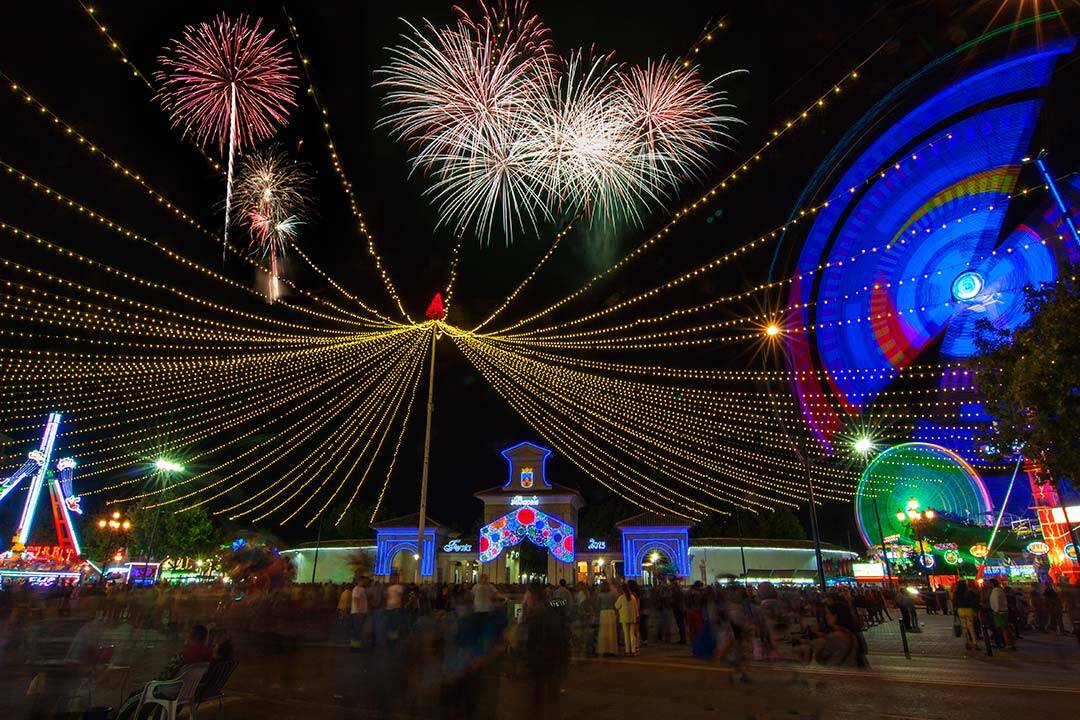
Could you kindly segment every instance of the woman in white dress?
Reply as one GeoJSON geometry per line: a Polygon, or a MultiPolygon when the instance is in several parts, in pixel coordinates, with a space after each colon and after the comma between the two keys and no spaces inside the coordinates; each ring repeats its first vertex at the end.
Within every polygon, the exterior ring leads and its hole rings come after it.
{"type": "Polygon", "coordinates": [[[596,596],[596,600],[599,613],[599,620],[596,653],[601,656],[618,654],[618,621],[615,609],[615,598],[607,581],[603,581],[596,596]]]}

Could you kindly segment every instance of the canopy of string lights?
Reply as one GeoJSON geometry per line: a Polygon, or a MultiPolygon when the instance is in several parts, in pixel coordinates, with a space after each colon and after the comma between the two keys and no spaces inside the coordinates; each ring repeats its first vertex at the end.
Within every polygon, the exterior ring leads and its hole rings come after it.
{"type": "MultiPolygon", "coordinates": [[[[1031,142],[1062,58],[1075,54],[1075,44],[1053,12],[1039,17],[1040,40],[1027,36],[1030,18],[988,32],[873,99],[858,92],[868,73],[886,73],[881,47],[833,66],[827,86],[790,88],[798,107],[767,128],[741,124],[735,89],[749,78],[730,67],[709,73],[697,63],[709,47],[716,61],[730,19],[710,20],[690,45],[638,66],[601,54],[560,53],[539,16],[522,2],[494,2],[450,21],[410,24],[371,83],[383,95],[382,136],[405,144],[437,223],[455,234],[439,293],[426,314],[416,313],[381,251],[383,240],[366,215],[342,149],[353,128],[330,123],[331,96],[319,86],[305,37],[293,17],[212,16],[160,40],[161,58],[128,55],[120,32],[89,3],[82,19],[103,40],[143,117],[163,122],[159,137],[194,156],[215,199],[206,203],[121,136],[90,134],[53,88],[29,86],[17,67],[2,67],[6,110],[50,137],[48,153],[70,159],[65,175],[0,157],[7,204],[0,222],[0,443],[9,466],[51,410],[64,412],[63,447],[77,462],[83,496],[183,511],[200,506],[240,523],[337,523],[362,500],[379,513],[391,482],[418,469],[401,451],[418,414],[435,343],[454,348],[499,399],[584,476],[635,506],[692,519],[806,504],[808,475],[820,501],[851,501],[859,487],[862,457],[906,440],[943,446],[967,468],[990,477],[1008,472],[979,449],[985,422],[968,369],[977,319],[1012,328],[1024,321],[1023,287],[1053,280],[1080,256],[1077,231],[1066,222],[1080,198],[1079,176],[1044,162],[1031,142]],[[724,238],[683,268],[663,261],[688,225],[713,222],[728,191],[754,182],[769,193],[770,178],[756,169],[856,97],[861,117],[825,158],[788,214],[759,218],[756,233],[724,238]],[[539,237],[543,249],[507,293],[474,318],[454,313],[463,243],[499,235],[539,237]],[[617,255],[564,295],[548,293],[542,278],[582,232],[631,238],[617,255]],[[343,203],[364,257],[344,268],[317,259],[319,204],[343,203]],[[22,203],[37,203],[64,226],[58,233],[20,216],[22,203]],[[294,112],[317,118],[315,135],[282,137],[294,112]],[[312,176],[331,177],[337,197],[314,198],[312,176]],[[224,248],[225,262],[209,261],[196,247],[224,248]],[[155,459],[177,458],[166,484],[155,459]],[[629,272],[637,282],[611,292],[629,272]]],[[[889,484],[905,471],[882,460],[870,484],[889,484]]],[[[459,408],[436,415],[436,422],[463,422],[459,408]]]]}

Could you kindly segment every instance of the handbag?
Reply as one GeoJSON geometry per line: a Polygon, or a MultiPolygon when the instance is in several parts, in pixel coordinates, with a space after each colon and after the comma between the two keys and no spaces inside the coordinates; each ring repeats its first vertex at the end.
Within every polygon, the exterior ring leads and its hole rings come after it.
{"type": "Polygon", "coordinates": [[[962,628],[960,620],[958,614],[954,613],[953,627],[953,631],[954,637],[959,638],[962,634],[962,628]]]}

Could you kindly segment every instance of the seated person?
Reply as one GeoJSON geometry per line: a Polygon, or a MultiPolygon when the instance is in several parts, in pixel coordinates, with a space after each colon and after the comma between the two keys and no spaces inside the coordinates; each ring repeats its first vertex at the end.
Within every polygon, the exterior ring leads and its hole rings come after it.
{"type": "Polygon", "coordinates": [[[206,627],[202,625],[195,625],[190,629],[186,643],[170,660],[158,677],[157,680],[169,680],[175,678],[180,672],[184,666],[197,663],[210,662],[213,658],[213,649],[208,642],[209,633],[206,627]]]}
{"type": "MultiPolygon", "coordinates": [[[[172,680],[180,674],[185,666],[198,663],[210,663],[214,658],[214,650],[208,643],[208,629],[202,625],[195,625],[190,630],[185,644],[169,661],[156,680],[172,680]]],[[[126,720],[134,716],[143,692],[143,687],[134,692],[124,701],[116,715],[116,720],[126,720]]]]}

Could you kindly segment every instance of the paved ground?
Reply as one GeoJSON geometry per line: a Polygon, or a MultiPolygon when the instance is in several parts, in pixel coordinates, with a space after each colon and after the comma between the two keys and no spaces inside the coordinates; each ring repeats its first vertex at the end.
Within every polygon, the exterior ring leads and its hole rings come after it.
{"type": "MultiPolygon", "coordinates": [[[[548,711],[544,717],[589,720],[609,718],[659,720],[708,717],[797,720],[801,718],[882,718],[886,720],[963,720],[970,717],[1028,717],[1046,711],[1074,717],[1080,704],[1080,648],[1074,638],[1045,635],[1026,636],[1018,653],[964,653],[962,642],[952,636],[951,617],[920,616],[924,631],[909,637],[912,659],[904,659],[897,629],[892,624],[870,630],[871,672],[840,672],[818,667],[751,663],[739,678],[726,664],[693,660],[682,645],[647,646],[639,657],[575,662],[560,694],[561,712],[548,711]]],[[[378,656],[351,653],[341,645],[303,644],[273,636],[237,637],[237,651],[241,664],[220,711],[214,704],[200,711],[201,718],[269,718],[377,718],[381,698],[390,717],[453,717],[457,701],[435,694],[436,679],[417,672],[405,677],[388,677],[378,656]]],[[[530,718],[532,684],[526,675],[511,668],[494,668],[487,673],[482,704],[489,718],[530,718]]],[[[148,676],[155,673],[177,642],[154,632],[131,635],[111,627],[128,660],[148,676]]],[[[33,671],[23,665],[0,678],[0,717],[29,717],[30,704],[24,693],[33,671]]],[[[30,640],[37,655],[62,653],[80,626],[76,621],[59,619],[39,625],[30,640]]],[[[118,690],[96,696],[98,703],[115,704],[118,690]]]]}

